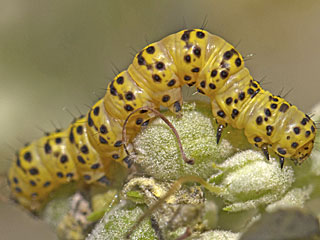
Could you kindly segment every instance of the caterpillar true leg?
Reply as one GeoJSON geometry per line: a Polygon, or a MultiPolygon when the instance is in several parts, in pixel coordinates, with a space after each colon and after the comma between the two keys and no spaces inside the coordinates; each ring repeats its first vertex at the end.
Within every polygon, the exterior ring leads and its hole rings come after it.
{"type": "Polygon", "coordinates": [[[261,145],[263,146],[261,147],[263,152],[267,159],[268,161],[269,159],[269,155],[268,148],[267,144],[263,144],[265,145],[261,145]]]}
{"type": "Polygon", "coordinates": [[[224,127],[224,125],[222,124],[220,124],[217,129],[216,137],[217,139],[217,144],[219,144],[220,138],[221,138],[224,127]]]}
{"type": "Polygon", "coordinates": [[[283,169],[284,163],[284,157],[280,156],[279,155],[281,169],[283,169]]]}

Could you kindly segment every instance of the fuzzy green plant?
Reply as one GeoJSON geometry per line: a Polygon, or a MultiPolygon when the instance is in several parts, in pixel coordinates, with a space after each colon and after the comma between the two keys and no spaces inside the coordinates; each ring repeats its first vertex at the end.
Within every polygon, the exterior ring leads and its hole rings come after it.
{"type": "MultiPolygon", "coordinates": [[[[120,201],[108,200],[113,203],[112,207],[95,209],[92,216],[98,216],[105,212],[104,216],[94,227],[92,232],[86,239],[123,239],[133,226],[138,227],[130,234],[130,239],[176,239],[180,236],[185,236],[189,239],[261,239],[260,229],[275,227],[269,222],[264,224],[265,217],[288,223],[293,219],[295,224],[302,226],[309,224],[303,236],[307,239],[320,235],[316,217],[320,203],[320,189],[319,185],[320,175],[320,162],[319,145],[316,144],[310,159],[300,166],[295,166],[292,161],[287,160],[283,169],[271,153],[271,157],[269,161],[264,157],[260,150],[249,144],[242,131],[228,127],[224,130],[221,143],[216,144],[216,134],[217,124],[212,116],[210,104],[200,103],[184,103],[183,108],[183,115],[179,118],[168,112],[163,113],[174,126],[179,134],[184,150],[188,158],[194,159],[194,165],[189,165],[183,161],[176,138],[171,129],[160,119],[156,119],[145,129],[141,131],[132,143],[134,151],[132,155],[136,171],[131,174],[117,196],[115,191],[107,196],[117,197],[120,201]],[[147,217],[140,223],[139,219],[145,212],[147,217]],[[157,204],[153,212],[147,211],[157,204]],[[304,222],[304,216],[311,221],[304,222]]],[[[293,234],[287,229],[282,229],[281,239],[289,239],[293,234]]],[[[316,120],[320,118],[320,112],[314,116],[316,120]]]]}

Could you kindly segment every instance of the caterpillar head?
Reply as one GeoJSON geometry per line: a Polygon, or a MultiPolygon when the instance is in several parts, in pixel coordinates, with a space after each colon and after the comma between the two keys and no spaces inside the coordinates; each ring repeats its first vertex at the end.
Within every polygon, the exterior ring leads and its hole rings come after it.
{"type": "Polygon", "coordinates": [[[296,152],[292,157],[292,160],[296,163],[294,164],[299,164],[299,165],[303,163],[310,155],[313,148],[314,142],[314,140],[312,139],[305,144],[299,148],[298,148],[296,152]]]}
{"type": "Polygon", "coordinates": [[[292,156],[292,158],[296,164],[300,164],[304,162],[310,155],[312,151],[316,134],[316,128],[315,124],[310,117],[306,114],[305,115],[301,122],[301,126],[302,131],[296,131],[301,128],[295,127],[294,129],[295,133],[298,138],[300,138],[300,144],[293,143],[292,142],[291,147],[296,147],[296,151],[295,152],[292,156]],[[296,144],[296,146],[293,145],[296,144]]]}

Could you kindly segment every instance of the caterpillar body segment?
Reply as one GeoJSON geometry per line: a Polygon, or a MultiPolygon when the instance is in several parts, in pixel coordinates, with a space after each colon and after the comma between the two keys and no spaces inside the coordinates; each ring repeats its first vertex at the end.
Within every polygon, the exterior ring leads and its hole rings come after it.
{"type": "MultiPolygon", "coordinates": [[[[122,139],[122,131],[124,123],[130,113],[142,107],[159,109],[160,105],[167,107],[176,114],[181,111],[182,99],[181,87],[186,84],[190,86],[194,85],[200,93],[208,96],[211,100],[213,116],[218,120],[217,142],[220,138],[224,127],[227,123],[235,128],[242,129],[247,137],[249,142],[262,149],[268,159],[268,145],[280,156],[281,166],[285,158],[291,158],[301,164],[310,154],[313,147],[316,129],[313,121],[305,114],[282,98],[262,89],[259,83],[253,79],[244,64],[243,58],[234,47],[221,38],[200,29],[180,31],[146,47],[137,54],[128,69],[120,73],[109,83],[105,96],[95,104],[87,114],[70,125],[65,131],[52,133],[34,142],[20,150],[8,176],[14,198],[27,208],[36,209],[47,199],[49,193],[62,184],[72,181],[83,181],[89,184],[97,183],[107,185],[115,173],[110,173],[110,165],[116,161],[128,167],[132,164],[124,149],[122,139]]],[[[128,122],[126,128],[129,141],[133,139],[143,126],[147,125],[150,119],[154,117],[154,113],[145,109],[136,112],[128,122]]]]}

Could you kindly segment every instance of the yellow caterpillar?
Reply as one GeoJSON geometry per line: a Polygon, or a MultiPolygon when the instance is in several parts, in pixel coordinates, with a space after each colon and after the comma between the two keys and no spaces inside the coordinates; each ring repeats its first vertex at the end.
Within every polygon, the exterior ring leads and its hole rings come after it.
{"type": "MultiPolygon", "coordinates": [[[[25,147],[20,150],[14,163],[9,172],[9,184],[12,190],[13,197],[22,205],[30,209],[35,209],[39,208],[50,192],[62,184],[75,180],[82,180],[88,184],[97,183],[108,185],[109,181],[109,167],[112,161],[116,161],[128,167],[132,164],[124,149],[122,141],[122,129],[125,121],[129,114],[141,107],[146,107],[158,109],[160,105],[165,106],[175,113],[180,113],[182,101],[181,87],[185,84],[194,85],[200,93],[208,96],[211,101],[213,114],[219,124],[217,135],[218,143],[223,129],[228,124],[239,129],[243,129],[248,141],[258,147],[262,148],[268,159],[268,145],[280,156],[281,167],[284,163],[284,158],[292,158],[298,163],[302,163],[310,154],[313,147],[316,129],[312,119],[282,98],[262,89],[258,82],[253,80],[244,64],[243,58],[231,45],[221,38],[201,29],[192,30],[184,30],[166,37],[160,41],[149,45],[137,54],[128,69],[117,75],[109,85],[104,98],[98,101],[86,115],[73,123],[64,131],[51,133],[25,147]]],[[[127,125],[129,141],[135,136],[142,126],[147,125],[149,120],[154,116],[152,112],[145,109],[135,112],[127,125]]]]}

